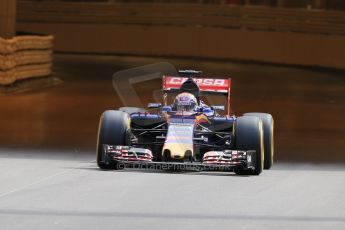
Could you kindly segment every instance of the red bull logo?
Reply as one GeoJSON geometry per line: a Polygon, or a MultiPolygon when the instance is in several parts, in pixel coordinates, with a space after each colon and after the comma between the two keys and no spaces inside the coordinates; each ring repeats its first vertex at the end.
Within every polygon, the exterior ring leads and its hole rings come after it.
{"type": "Polygon", "coordinates": [[[207,123],[211,124],[211,122],[207,117],[206,115],[202,114],[197,116],[196,115],[195,124],[198,125],[202,123],[207,123]]]}

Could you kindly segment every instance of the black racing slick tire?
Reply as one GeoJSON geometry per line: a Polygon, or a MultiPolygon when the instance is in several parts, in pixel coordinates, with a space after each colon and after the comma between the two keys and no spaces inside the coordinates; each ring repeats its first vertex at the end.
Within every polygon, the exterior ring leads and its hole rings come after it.
{"type": "Polygon", "coordinates": [[[247,116],[238,117],[235,124],[235,135],[236,149],[241,150],[256,150],[255,161],[255,169],[235,168],[235,173],[239,175],[258,175],[262,172],[264,164],[264,154],[263,131],[263,127],[262,122],[259,118],[255,117],[247,116]]]}
{"type": "Polygon", "coordinates": [[[121,111],[111,110],[106,110],[102,115],[100,119],[98,134],[97,147],[96,153],[97,165],[102,169],[119,169],[118,164],[113,161],[106,161],[105,153],[103,145],[107,144],[110,145],[126,145],[126,142],[128,130],[128,125],[129,119],[128,114],[121,111]]]}
{"type": "Polygon", "coordinates": [[[121,107],[117,109],[120,111],[122,111],[128,114],[136,113],[140,112],[144,112],[148,111],[143,108],[133,107],[121,107]]]}
{"type": "Polygon", "coordinates": [[[272,167],[274,160],[274,122],[273,118],[271,114],[263,113],[246,113],[242,116],[252,116],[260,118],[263,124],[264,138],[264,154],[265,152],[264,161],[264,169],[269,169],[272,167]]]}

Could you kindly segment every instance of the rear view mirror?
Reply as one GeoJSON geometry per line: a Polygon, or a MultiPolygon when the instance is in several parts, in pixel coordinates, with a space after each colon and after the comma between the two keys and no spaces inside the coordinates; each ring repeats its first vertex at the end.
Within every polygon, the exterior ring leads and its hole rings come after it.
{"type": "Polygon", "coordinates": [[[225,109],[225,107],[221,105],[214,105],[216,106],[212,106],[210,107],[214,110],[219,110],[224,111],[225,109]]]}
{"type": "Polygon", "coordinates": [[[172,108],[171,106],[163,106],[162,108],[162,112],[171,112],[172,108]]]}
{"type": "Polygon", "coordinates": [[[155,109],[160,108],[161,108],[162,104],[160,103],[149,103],[148,106],[148,108],[157,108],[155,109]]]}

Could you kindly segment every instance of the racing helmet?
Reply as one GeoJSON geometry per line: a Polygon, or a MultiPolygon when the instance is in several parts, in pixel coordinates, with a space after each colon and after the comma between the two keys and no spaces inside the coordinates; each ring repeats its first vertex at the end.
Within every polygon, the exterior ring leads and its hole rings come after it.
{"type": "Polygon", "coordinates": [[[173,108],[177,111],[186,111],[188,112],[196,110],[196,109],[198,105],[196,97],[193,94],[185,92],[177,95],[175,99],[173,104],[173,108]]]}

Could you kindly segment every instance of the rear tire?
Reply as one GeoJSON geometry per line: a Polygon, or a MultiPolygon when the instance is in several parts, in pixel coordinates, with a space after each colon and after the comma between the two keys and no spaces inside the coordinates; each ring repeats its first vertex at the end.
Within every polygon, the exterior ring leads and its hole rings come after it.
{"type": "Polygon", "coordinates": [[[262,122],[259,118],[255,117],[248,116],[238,117],[236,121],[235,135],[236,145],[236,149],[241,150],[256,150],[255,165],[255,170],[249,169],[237,168],[234,170],[236,174],[241,175],[258,175],[262,172],[264,164],[264,154],[263,131],[263,127],[262,122]]]}
{"type": "Polygon", "coordinates": [[[108,162],[104,160],[105,158],[105,152],[102,146],[106,144],[113,145],[126,145],[126,139],[128,131],[128,114],[121,111],[107,110],[102,115],[100,119],[98,134],[97,147],[96,153],[97,165],[102,169],[119,169],[117,162],[111,161],[108,162]]]}
{"type": "Polygon", "coordinates": [[[274,122],[273,118],[271,114],[263,113],[246,113],[242,116],[252,116],[260,118],[263,124],[264,142],[264,155],[265,153],[264,160],[264,169],[269,169],[272,167],[274,160],[274,122]]]}

